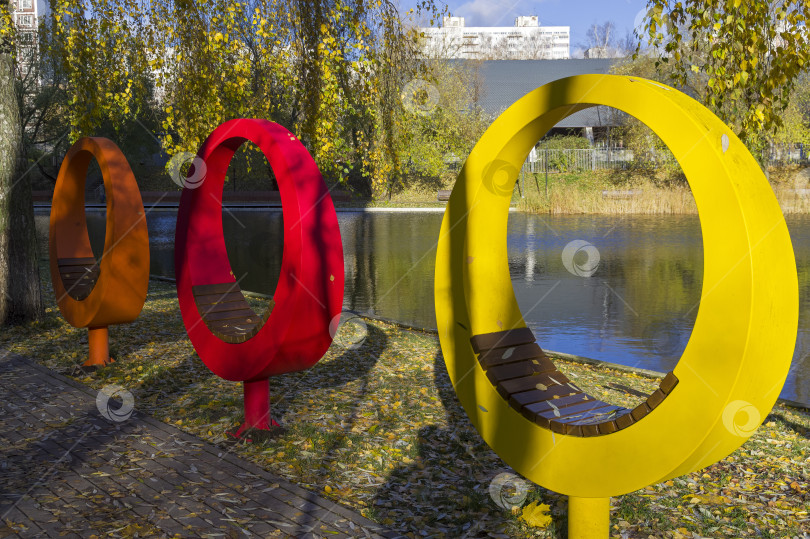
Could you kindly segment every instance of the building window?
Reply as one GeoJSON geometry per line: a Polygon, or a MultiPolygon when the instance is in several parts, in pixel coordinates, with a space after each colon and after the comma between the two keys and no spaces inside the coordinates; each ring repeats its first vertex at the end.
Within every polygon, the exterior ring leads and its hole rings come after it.
{"type": "Polygon", "coordinates": [[[24,10],[28,10],[32,9],[33,5],[33,0],[19,0],[19,9],[24,10]]]}
{"type": "Polygon", "coordinates": [[[21,15],[18,19],[18,24],[23,27],[32,27],[33,25],[33,16],[31,15],[21,15]]]}

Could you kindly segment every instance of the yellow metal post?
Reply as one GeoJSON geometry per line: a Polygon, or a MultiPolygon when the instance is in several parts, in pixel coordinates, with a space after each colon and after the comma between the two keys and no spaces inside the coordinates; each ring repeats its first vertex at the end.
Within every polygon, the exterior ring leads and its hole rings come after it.
{"type": "Polygon", "coordinates": [[[610,506],[610,498],[587,498],[570,496],[568,502],[568,539],[604,539],[609,536],[610,506]]]}

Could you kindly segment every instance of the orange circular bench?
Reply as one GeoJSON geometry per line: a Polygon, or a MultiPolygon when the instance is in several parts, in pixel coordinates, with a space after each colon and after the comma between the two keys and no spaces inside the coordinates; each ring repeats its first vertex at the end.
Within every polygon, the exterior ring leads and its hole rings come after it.
{"type": "Polygon", "coordinates": [[[110,363],[107,325],[131,322],[137,318],[145,302],[148,287],[150,254],[145,213],[137,183],[126,159],[118,147],[109,139],[98,137],[85,137],[78,140],[69,150],[62,163],[53,193],[49,230],[49,252],[51,277],[54,293],[62,315],[73,327],[88,327],[89,357],[82,366],[93,368],[110,363]],[[91,159],[96,159],[102,172],[106,197],[106,230],[104,250],[98,261],[92,250],[87,229],[84,202],[86,175],[91,159]]]}

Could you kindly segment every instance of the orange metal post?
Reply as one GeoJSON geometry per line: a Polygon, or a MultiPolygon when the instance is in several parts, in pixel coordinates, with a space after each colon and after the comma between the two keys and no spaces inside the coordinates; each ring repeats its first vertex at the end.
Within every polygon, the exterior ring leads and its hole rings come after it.
{"type": "Polygon", "coordinates": [[[88,337],[89,357],[82,366],[89,367],[103,366],[113,361],[109,356],[109,348],[108,329],[105,325],[104,327],[94,327],[88,328],[88,337]]]}

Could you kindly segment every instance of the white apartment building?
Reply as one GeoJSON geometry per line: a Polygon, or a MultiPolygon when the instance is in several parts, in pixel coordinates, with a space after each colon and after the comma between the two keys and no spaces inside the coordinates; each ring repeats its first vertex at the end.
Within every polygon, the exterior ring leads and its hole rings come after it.
{"type": "Polygon", "coordinates": [[[444,17],[442,27],[438,28],[419,28],[424,40],[423,49],[425,56],[431,58],[475,59],[485,60],[550,59],[568,59],[570,55],[570,26],[539,26],[538,16],[521,16],[516,18],[514,27],[466,27],[463,17],[444,17]]]}
{"type": "Polygon", "coordinates": [[[32,65],[38,51],[37,35],[38,21],[38,9],[36,0],[12,0],[12,4],[14,11],[13,16],[18,32],[18,67],[24,76],[28,71],[32,65]]]}

